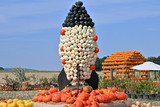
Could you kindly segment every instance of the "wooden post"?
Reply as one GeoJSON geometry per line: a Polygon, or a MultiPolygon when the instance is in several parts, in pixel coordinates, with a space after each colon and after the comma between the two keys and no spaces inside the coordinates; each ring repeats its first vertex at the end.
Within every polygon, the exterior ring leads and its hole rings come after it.
{"type": "Polygon", "coordinates": [[[77,96],[79,93],[79,86],[80,74],[79,64],[77,64],[77,80],[78,78],[77,83],[77,94],[78,92],[77,96]]]}
{"type": "Polygon", "coordinates": [[[150,71],[148,71],[148,78],[150,78],[150,71]]]}
{"type": "Polygon", "coordinates": [[[113,80],[113,69],[110,69],[111,73],[111,80],[113,80]]]}

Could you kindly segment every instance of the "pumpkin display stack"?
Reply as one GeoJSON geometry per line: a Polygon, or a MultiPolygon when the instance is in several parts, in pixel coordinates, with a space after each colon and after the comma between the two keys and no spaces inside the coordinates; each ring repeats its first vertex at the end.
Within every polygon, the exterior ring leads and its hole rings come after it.
{"type": "Polygon", "coordinates": [[[147,80],[149,75],[148,76],[149,70],[141,70],[140,73],[140,78],[138,79],[143,80],[147,80]]]}
{"type": "Polygon", "coordinates": [[[135,78],[135,70],[129,68],[131,68],[132,67],[143,63],[146,62],[147,59],[143,56],[142,55],[141,53],[134,50],[132,51],[122,51],[114,53],[105,59],[106,60],[102,63],[103,67],[102,67],[105,79],[109,80],[113,79],[113,72],[115,69],[116,73],[116,78],[120,79],[124,78],[128,78],[127,77],[131,79],[131,80],[136,79],[148,79],[147,76],[148,76],[147,73],[148,72],[140,71],[140,78],[135,78]]]}
{"type": "Polygon", "coordinates": [[[94,70],[95,70],[95,62],[97,57],[97,53],[99,52],[98,46],[96,42],[98,38],[96,34],[95,33],[94,23],[87,12],[87,11],[83,5],[83,2],[79,1],[77,1],[72,7],[69,12],[68,15],[64,21],[62,29],[60,30],[60,34],[59,55],[60,55],[62,64],[64,68],[61,72],[58,78],[59,88],[61,90],[73,80],[74,81],[81,80],[79,81],[84,81],[84,80],[91,86],[95,89],[98,87],[98,76],[94,70]],[[79,71],[77,69],[77,66],[79,66],[79,71]],[[78,76],[78,72],[79,72],[79,76],[78,76]]]}

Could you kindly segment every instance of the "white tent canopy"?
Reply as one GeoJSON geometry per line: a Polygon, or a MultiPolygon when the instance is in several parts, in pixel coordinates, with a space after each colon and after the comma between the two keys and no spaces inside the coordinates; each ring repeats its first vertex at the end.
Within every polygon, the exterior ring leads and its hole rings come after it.
{"type": "Polygon", "coordinates": [[[145,62],[142,64],[138,65],[131,68],[130,69],[143,70],[160,70],[160,65],[156,64],[152,62],[145,62]]]}

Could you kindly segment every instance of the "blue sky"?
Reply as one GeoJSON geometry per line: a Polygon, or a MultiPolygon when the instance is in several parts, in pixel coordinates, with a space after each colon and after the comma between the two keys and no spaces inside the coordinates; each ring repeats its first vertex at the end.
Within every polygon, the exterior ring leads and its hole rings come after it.
{"type": "MultiPolygon", "coordinates": [[[[0,66],[5,67],[22,67],[35,69],[40,70],[61,70],[62,67],[58,53],[59,38],[60,36],[59,32],[62,26],[61,26],[69,10],[76,0],[0,0],[0,59],[0,66]]],[[[114,52],[119,51],[136,50],[141,52],[146,58],[152,56],[160,56],[160,1],[158,0],[82,0],[88,12],[95,23],[96,33],[99,38],[98,40],[98,44],[100,51],[98,54],[99,57],[107,56],[114,52]]]]}

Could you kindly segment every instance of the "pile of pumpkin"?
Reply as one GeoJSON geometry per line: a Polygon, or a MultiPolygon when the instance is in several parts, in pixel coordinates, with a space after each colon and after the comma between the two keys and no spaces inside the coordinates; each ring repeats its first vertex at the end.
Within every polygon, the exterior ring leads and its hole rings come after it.
{"type": "Polygon", "coordinates": [[[3,102],[7,102],[8,100],[9,99],[1,98],[0,99],[0,103],[3,102]]]}
{"type": "MultiPolygon", "coordinates": [[[[44,102],[46,103],[51,101],[54,102],[65,102],[69,104],[70,104],[69,107],[101,107],[100,103],[109,103],[110,101],[119,100],[126,100],[127,98],[126,94],[122,92],[118,92],[117,88],[116,87],[108,88],[104,88],[93,90],[92,87],[88,86],[84,86],[83,88],[79,89],[79,93],[77,93],[77,89],[73,89],[65,88],[61,91],[60,91],[56,88],[51,88],[49,91],[43,90],[38,93],[38,95],[36,95],[33,97],[33,101],[38,102],[44,102]]],[[[64,107],[68,107],[68,106],[69,105],[64,105],[64,107]]]]}
{"type": "Polygon", "coordinates": [[[27,100],[11,99],[3,99],[5,100],[1,100],[0,105],[0,107],[33,107],[33,101],[27,100]]]}

